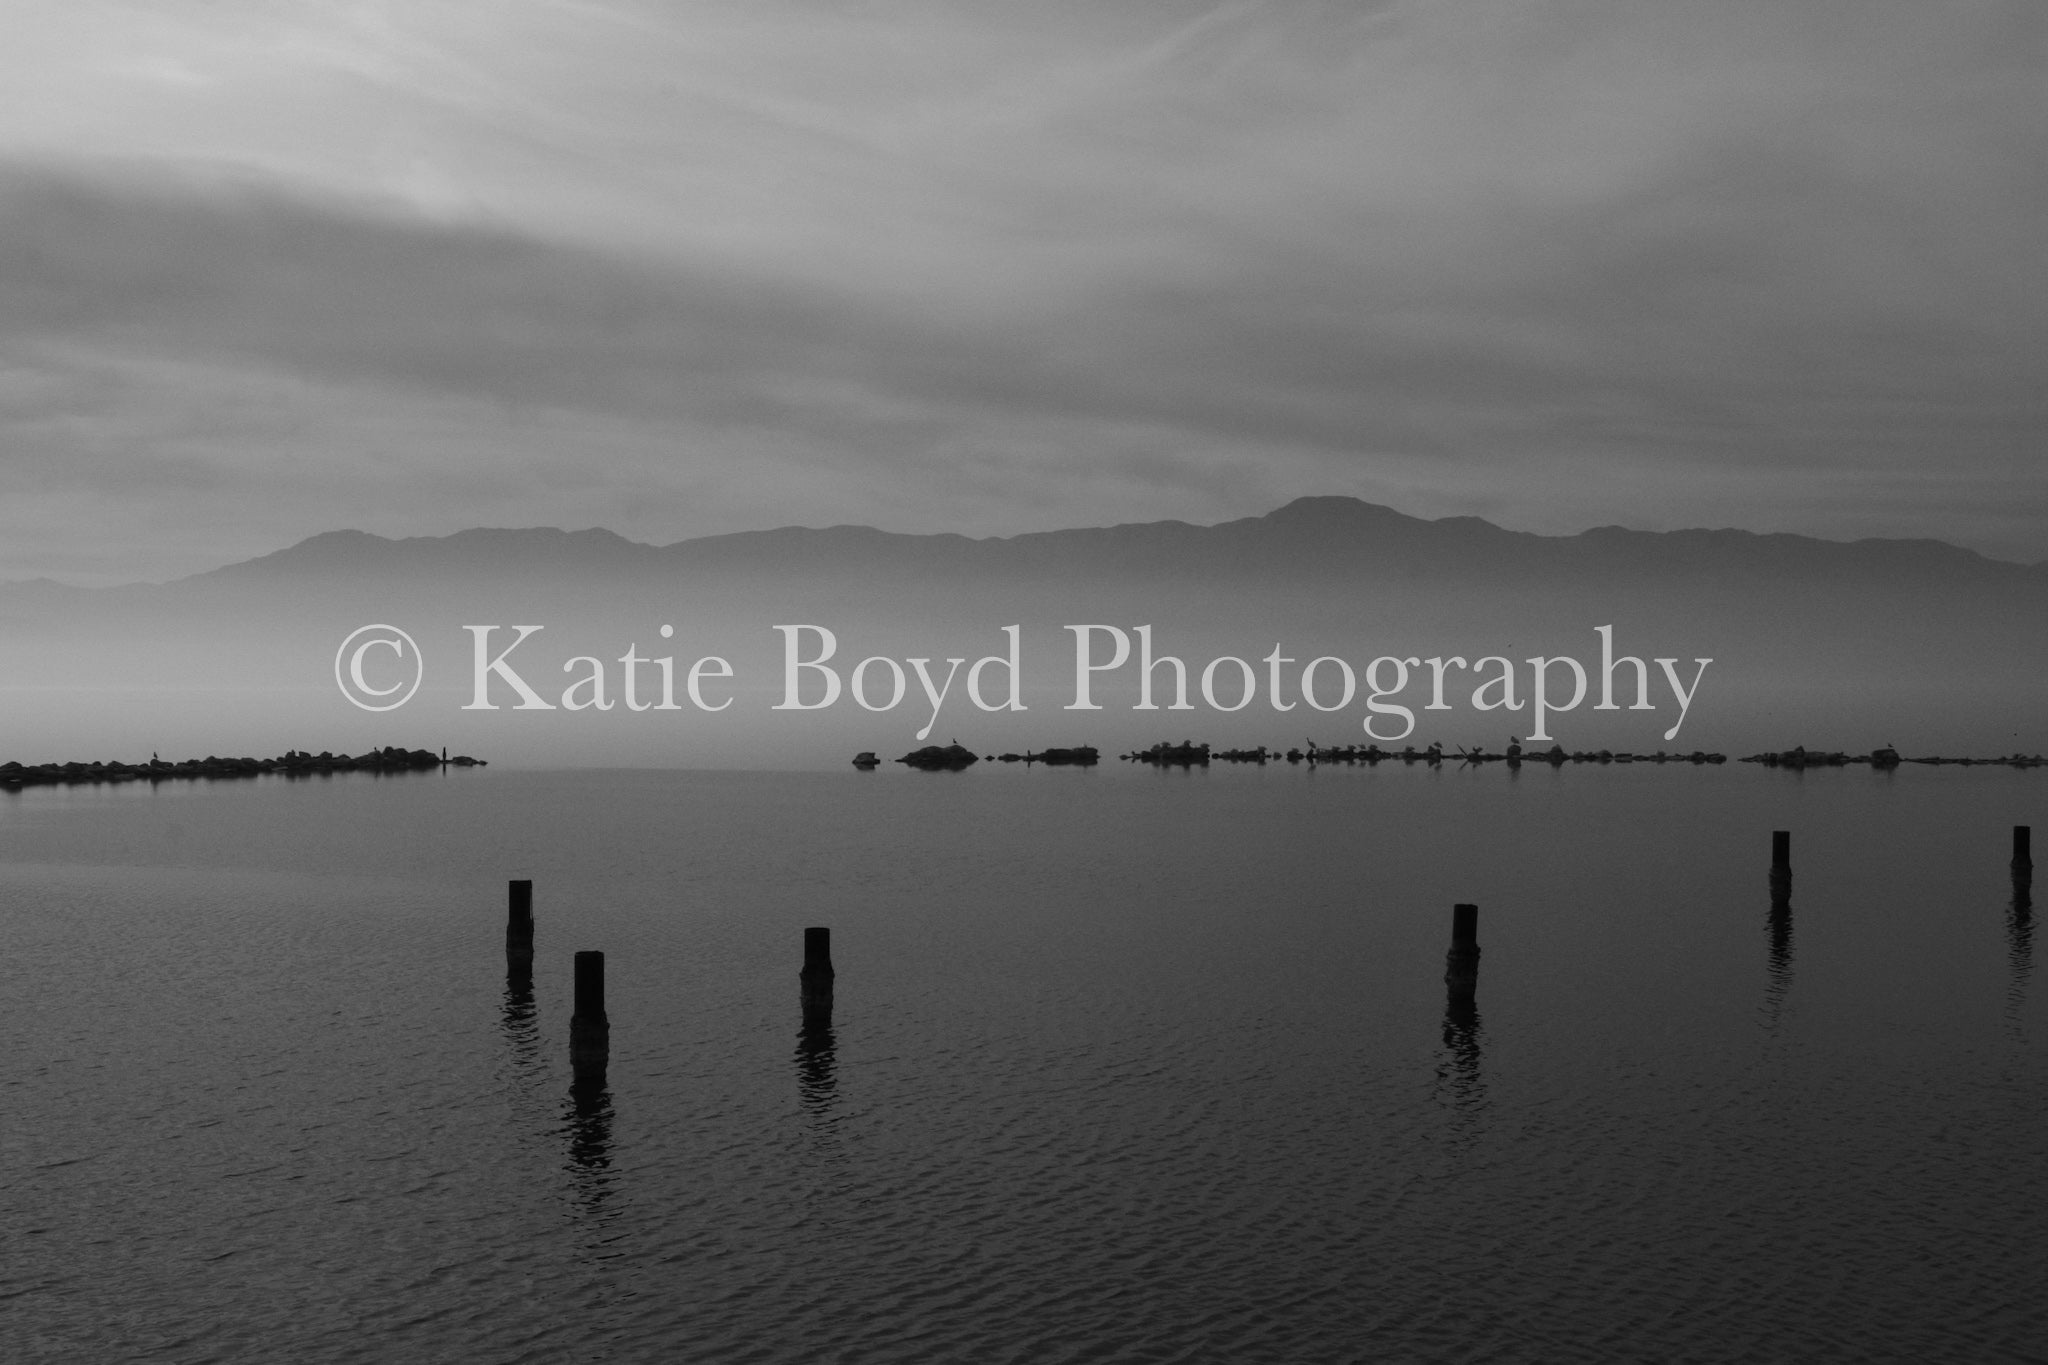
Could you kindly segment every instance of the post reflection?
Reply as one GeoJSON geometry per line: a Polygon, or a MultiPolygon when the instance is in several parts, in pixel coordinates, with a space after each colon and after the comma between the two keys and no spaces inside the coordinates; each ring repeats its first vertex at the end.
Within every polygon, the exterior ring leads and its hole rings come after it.
{"type": "Polygon", "coordinates": [[[508,966],[498,1026],[507,1043],[508,1064],[504,1075],[507,1091],[516,1108],[524,1109],[527,1104],[539,1103],[537,1088],[542,1082],[545,1069],[542,1062],[537,1010],[530,965],[514,962],[508,966]]]}
{"type": "Polygon", "coordinates": [[[1767,1031],[1776,1032],[1793,979],[1794,951],[1791,902],[1791,874],[1788,866],[1773,866],[1769,879],[1770,899],[1766,923],[1768,951],[1767,981],[1764,1008],[1764,1024],[1767,1031]]]}
{"type": "MultiPolygon", "coordinates": [[[[614,1111],[604,1066],[577,1065],[564,1108],[552,1125],[554,1137],[564,1142],[571,1195],[587,1217],[600,1228],[614,1216],[608,1206],[613,1194],[612,1152],[614,1111]]],[[[549,1102],[543,1091],[551,1071],[543,1054],[530,959],[510,958],[498,1026],[508,1045],[509,1073],[506,1078],[509,1099],[525,1130],[541,1136],[550,1132],[549,1102]]]]}
{"type": "Polygon", "coordinates": [[[1474,1137],[1487,1107],[1488,1098],[1482,1068],[1484,1034],[1479,1013],[1472,1000],[1453,995],[1446,1005],[1442,1028],[1443,1049],[1436,1070],[1435,1097],[1453,1118],[1456,1131],[1461,1137],[1474,1137]]]}
{"type": "Polygon", "coordinates": [[[2012,894],[2008,906],[2006,922],[2009,974],[2007,995],[2009,1021],[2016,1027],[2031,969],[2031,949],[2033,932],[2031,894],[2031,868],[2015,866],[2012,876],[2012,894]]]}
{"type": "Polygon", "coordinates": [[[829,992],[822,995],[806,990],[803,1002],[802,1017],[793,1057],[800,1109],[803,1122],[801,1141],[808,1152],[808,1164],[812,1166],[814,1177],[836,1186],[845,1162],[838,1125],[840,1121],[837,1075],[837,1046],[829,992]]]}
{"type": "Polygon", "coordinates": [[[615,1193],[615,1175],[612,1169],[614,1108],[611,1095],[602,1072],[580,1073],[570,1087],[562,1130],[566,1143],[566,1169],[574,1196],[585,1216],[601,1226],[613,1215],[609,1205],[615,1193]]]}
{"type": "Polygon", "coordinates": [[[795,1052],[795,1061],[800,1102],[807,1116],[818,1121],[829,1119],[837,1104],[836,1053],[836,1035],[828,1014],[822,1021],[807,1017],[799,1032],[795,1052]]]}
{"type": "Polygon", "coordinates": [[[508,966],[501,1012],[500,1028],[510,1044],[514,1061],[522,1066],[529,1066],[537,1060],[539,1047],[536,1006],[530,964],[524,965],[515,963],[508,966]]]}

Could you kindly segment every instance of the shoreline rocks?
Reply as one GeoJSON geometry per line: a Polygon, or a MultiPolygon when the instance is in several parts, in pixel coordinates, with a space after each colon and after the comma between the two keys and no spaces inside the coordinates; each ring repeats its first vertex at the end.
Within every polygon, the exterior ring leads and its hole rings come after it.
{"type": "Polygon", "coordinates": [[[298,776],[350,771],[403,772],[442,768],[487,766],[487,761],[464,755],[452,757],[422,749],[406,750],[393,746],[352,756],[324,751],[318,754],[294,750],[273,759],[210,756],[171,762],[155,758],[145,763],[114,762],[22,764],[17,762],[0,763],[0,787],[121,782],[142,780],[243,778],[275,773],[298,776]]]}
{"type": "Polygon", "coordinates": [[[1887,746],[1865,754],[1852,754],[1841,751],[1809,751],[1799,746],[1789,750],[1765,752],[1741,758],[1741,762],[1794,769],[1867,765],[1880,769],[1893,769],[1904,763],[1925,765],[1996,766],[2031,768],[2048,765],[2048,760],[2040,754],[2028,755],[2017,752],[2008,756],[1983,758],[1930,756],[1902,758],[1896,750],[1887,746]]]}
{"type": "Polygon", "coordinates": [[[1052,748],[1036,752],[1028,751],[1022,754],[1007,752],[993,758],[997,761],[1006,762],[1042,763],[1052,766],[1095,766],[1099,761],[1099,751],[1092,746],[1080,746],[1073,748],[1052,748]]]}
{"type": "Polygon", "coordinates": [[[924,771],[959,771],[979,761],[979,756],[955,742],[945,746],[930,745],[903,756],[896,761],[924,771]]]}
{"type": "Polygon", "coordinates": [[[1563,763],[1671,763],[1716,764],[1727,762],[1726,755],[1702,752],[1638,754],[1605,750],[1569,752],[1557,744],[1544,751],[1529,751],[1512,742],[1503,753],[1471,749],[1447,756],[1441,743],[1419,750],[1411,745],[1399,750],[1385,750],[1378,745],[1308,746],[1283,750],[1265,748],[1212,751],[1210,745],[1185,741],[1177,745],[1164,743],[1120,756],[1125,760],[1163,766],[1208,766],[1212,761],[1262,764],[1283,760],[1292,764],[1364,763],[1371,766],[1383,762],[1437,766],[1450,757],[1462,764],[1506,763],[1510,768],[1536,762],[1560,767],[1563,763]]]}
{"type": "MultiPolygon", "coordinates": [[[[1376,744],[1321,746],[1309,741],[1303,748],[1212,749],[1212,745],[1185,740],[1178,743],[1165,742],[1118,755],[1119,760],[1161,767],[1208,767],[1214,762],[1263,764],[1282,761],[1292,764],[1424,764],[1435,768],[1450,760],[1461,766],[1500,762],[1512,769],[1537,763],[1558,768],[1565,764],[1662,764],[1719,765],[1729,761],[1726,754],[1696,750],[1687,752],[1568,751],[1559,743],[1542,750],[1529,750],[1513,740],[1500,753],[1475,748],[1446,753],[1442,744],[1389,750],[1376,744]]],[[[1884,746],[1862,754],[1799,748],[1754,754],[1736,761],[1793,769],[1866,765],[1882,771],[1908,764],[2034,768],[2048,765],[2043,756],[2018,753],[2003,757],[1902,757],[1894,747],[1884,746]]],[[[1094,766],[1101,756],[1093,746],[988,754],[991,762],[1094,766]]],[[[979,760],[976,755],[956,742],[946,746],[929,745],[895,761],[929,771],[959,771],[979,760]]],[[[869,770],[878,762],[870,751],[855,756],[854,765],[869,770]]]]}

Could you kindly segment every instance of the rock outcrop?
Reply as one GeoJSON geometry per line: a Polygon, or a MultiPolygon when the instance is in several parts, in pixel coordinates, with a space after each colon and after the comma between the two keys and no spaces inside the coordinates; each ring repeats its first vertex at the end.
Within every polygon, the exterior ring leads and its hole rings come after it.
{"type": "Polygon", "coordinates": [[[407,750],[389,746],[353,756],[323,751],[318,754],[294,750],[276,758],[222,757],[166,761],[155,758],[145,763],[106,762],[23,765],[18,762],[0,763],[0,787],[148,780],[251,777],[271,773],[299,776],[342,771],[414,771],[434,768],[487,766],[487,762],[463,754],[452,758],[423,749],[407,750]]]}
{"type": "Polygon", "coordinates": [[[929,745],[904,756],[895,761],[926,771],[957,771],[965,768],[980,760],[979,756],[957,743],[953,743],[946,746],[929,745]]]}

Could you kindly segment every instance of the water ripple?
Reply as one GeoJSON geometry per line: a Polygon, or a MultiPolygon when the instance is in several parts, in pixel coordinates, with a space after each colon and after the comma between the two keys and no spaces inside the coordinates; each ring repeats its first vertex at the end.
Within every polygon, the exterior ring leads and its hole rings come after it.
{"type": "Polygon", "coordinates": [[[1972,870],[1962,837],[1863,869],[1928,814],[1885,804],[1842,817],[1843,854],[1804,834],[1799,901],[1763,906],[1751,833],[1789,822],[1740,784],[1687,814],[1687,842],[1654,845],[1655,816],[1578,798],[1446,793],[1413,810],[1346,780],[1251,801],[1244,783],[1096,788],[999,813],[936,804],[850,810],[799,785],[654,783],[587,847],[573,834],[594,817],[540,778],[474,810],[395,790],[444,862],[393,868],[378,856],[391,808],[351,833],[346,786],[299,793],[306,868],[234,853],[247,803],[186,801],[179,867],[35,863],[20,829],[0,870],[0,1023],[14,1043],[1,1073],[1,1354],[10,1359],[689,1361],[2028,1360],[2048,1355],[2038,1209],[2048,1205],[2047,1064],[2030,995],[2032,906],[1999,868],[1972,870]],[[567,953],[588,945],[612,955],[613,1051],[600,1085],[569,1067],[567,953]],[[1445,1006],[1443,912],[1466,895],[1486,905],[1487,955],[1476,1007],[1445,1006]],[[793,947],[829,892],[840,976],[830,1016],[802,1016],[793,947]],[[530,973],[502,958],[503,875],[537,875],[539,938],[530,973]],[[661,863],[675,827],[692,829],[690,862],[661,863]],[[1573,842],[1606,828],[1629,831],[1591,859],[1573,842]]]}

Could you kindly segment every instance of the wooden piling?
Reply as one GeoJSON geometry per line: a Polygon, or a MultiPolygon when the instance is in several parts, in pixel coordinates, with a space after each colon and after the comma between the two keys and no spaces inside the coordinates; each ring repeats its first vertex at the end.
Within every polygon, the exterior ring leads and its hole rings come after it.
{"type": "Polygon", "coordinates": [[[1772,863],[1769,876],[1772,903],[1774,911],[1788,910],[1792,878],[1790,858],[1790,831],[1773,831],[1772,840],[1772,863]]]}
{"type": "Polygon", "coordinates": [[[2014,870],[2031,870],[2032,866],[2030,847],[2030,839],[2031,827],[2026,825],[2015,825],[2012,832],[2012,841],[2013,849],[2011,865],[2014,870]]]}
{"type": "Polygon", "coordinates": [[[1446,959],[1445,981],[1450,1002],[1454,1004],[1473,1002],[1476,989],[1480,950],[1476,936],[1478,907],[1473,904],[1455,904],[1453,911],[1452,940],[1446,959]]]}
{"type": "Polygon", "coordinates": [[[832,1007],[835,974],[830,955],[830,929],[826,927],[807,927],[804,932],[804,963],[800,973],[800,991],[805,1018],[829,1017],[832,1007]]]}
{"type": "Polygon", "coordinates": [[[608,1062],[608,1018],[605,1007],[604,954],[600,951],[579,951],[574,954],[574,1006],[570,1026],[572,1068],[580,1074],[602,1074],[608,1062]]]}
{"type": "Polygon", "coordinates": [[[532,880],[519,878],[508,882],[508,915],[506,931],[506,949],[508,964],[517,965],[522,963],[530,966],[533,956],[534,923],[532,913],[532,880]]]}

